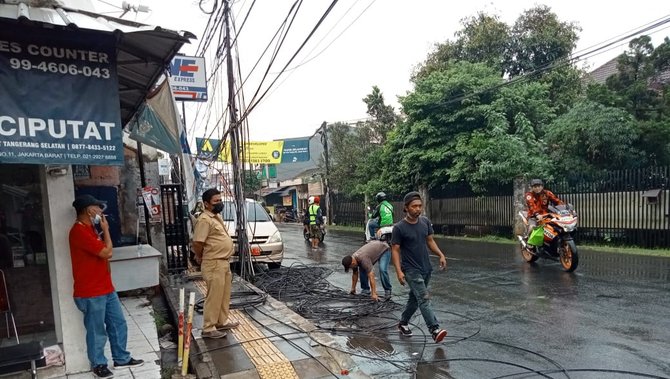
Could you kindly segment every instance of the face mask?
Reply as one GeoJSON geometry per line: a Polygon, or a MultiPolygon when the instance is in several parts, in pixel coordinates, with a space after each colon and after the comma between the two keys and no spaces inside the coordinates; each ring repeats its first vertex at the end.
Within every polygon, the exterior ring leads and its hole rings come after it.
{"type": "Polygon", "coordinates": [[[217,204],[213,204],[212,209],[212,213],[217,214],[222,212],[224,207],[223,204],[224,203],[215,203],[217,204]]]}
{"type": "Polygon", "coordinates": [[[100,224],[101,220],[101,216],[99,214],[95,214],[95,216],[91,218],[92,223],[96,225],[100,224]]]}

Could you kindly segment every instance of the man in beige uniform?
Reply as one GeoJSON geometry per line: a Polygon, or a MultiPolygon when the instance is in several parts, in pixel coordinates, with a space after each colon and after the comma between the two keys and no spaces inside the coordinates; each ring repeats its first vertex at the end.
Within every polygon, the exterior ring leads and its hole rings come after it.
{"type": "Polygon", "coordinates": [[[193,249],[197,262],[201,264],[201,271],[207,286],[207,294],[204,306],[204,323],[202,333],[202,338],[221,338],[226,336],[225,330],[233,328],[240,324],[236,321],[228,321],[232,281],[232,274],[230,270],[229,259],[233,253],[233,242],[227,231],[220,213],[224,210],[220,192],[213,188],[205,191],[202,196],[203,204],[205,209],[198,219],[195,228],[193,240],[193,249]]]}

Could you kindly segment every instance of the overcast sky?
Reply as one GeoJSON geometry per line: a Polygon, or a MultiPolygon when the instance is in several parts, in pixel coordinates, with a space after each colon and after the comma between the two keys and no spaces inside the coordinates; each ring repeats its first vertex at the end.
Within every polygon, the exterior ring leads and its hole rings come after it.
{"type": "MultiPolygon", "coordinates": [[[[576,22],[582,29],[576,50],[584,49],[630,31],[669,14],[670,7],[665,1],[647,0],[620,2],[562,0],[542,1],[520,0],[509,1],[385,0],[340,0],[324,23],[289,67],[306,62],[296,69],[284,74],[249,117],[251,139],[259,141],[312,135],[321,122],[349,121],[366,117],[366,108],[361,99],[370,93],[372,85],[379,86],[388,102],[398,108],[397,97],[412,89],[409,79],[414,67],[424,59],[435,43],[451,38],[460,27],[459,21],[480,11],[499,15],[503,21],[512,24],[522,11],[538,4],[548,4],[562,21],[576,22]],[[317,56],[328,45],[360,15],[359,19],[325,50],[317,56]]],[[[242,75],[246,76],[290,8],[294,0],[257,0],[238,41],[242,75]]],[[[201,38],[208,16],[202,13],[194,0],[140,0],[130,3],[150,6],[151,13],[128,13],[124,18],[176,30],[188,30],[201,38]]],[[[268,84],[286,63],[332,1],[328,0],[305,0],[274,67],[269,76],[268,84]]],[[[265,59],[245,85],[245,95],[248,101],[258,86],[260,76],[267,66],[265,59]]],[[[118,17],[120,12],[106,3],[122,6],[119,0],[92,0],[97,10],[118,17]]],[[[625,45],[591,59],[587,65],[594,68],[623,52],[625,45]]],[[[235,0],[233,7],[238,27],[253,0],[235,0]]],[[[187,124],[191,127],[197,108],[193,102],[187,105],[187,124]]],[[[652,34],[655,46],[670,34],[670,28],[652,34]]],[[[199,128],[188,137],[201,136],[205,133],[202,108],[199,114],[199,128]]],[[[181,50],[187,55],[196,53],[197,41],[181,50]]],[[[215,0],[207,0],[202,4],[205,9],[211,8],[215,0]]],[[[220,93],[227,93],[226,87],[220,87],[220,93]]],[[[220,106],[213,110],[219,115],[220,106]]]]}

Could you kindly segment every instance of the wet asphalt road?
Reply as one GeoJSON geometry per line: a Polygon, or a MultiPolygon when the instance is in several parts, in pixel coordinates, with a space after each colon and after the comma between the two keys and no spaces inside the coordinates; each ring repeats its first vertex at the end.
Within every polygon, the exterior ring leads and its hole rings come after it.
{"type": "MultiPolygon", "coordinates": [[[[501,244],[439,239],[438,243],[448,257],[447,271],[434,271],[431,281],[433,305],[441,325],[449,331],[448,337],[439,346],[423,336],[428,331],[418,311],[413,320],[414,337],[401,338],[393,327],[380,334],[378,339],[358,336],[338,337],[364,371],[379,378],[518,378],[539,377],[562,378],[613,378],[670,377],[670,259],[632,256],[581,250],[579,267],[575,273],[564,273],[559,263],[543,260],[532,266],[523,262],[517,246],[501,244]]],[[[351,276],[343,272],[340,259],[362,245],[362,234],[330,230],[322,247],[314,252],[302,237],[300,224],[279,224],[285,244],[284,266],[296,263],[324,266],[334,270],[327,280],[340,287],[350,289],[351,276]]],[[[391,265],[390,274],[394,288],[393,301],[404,304],[407,298],[407,288],[400,286],[391,265]]],[[[396,319],[397,315],[389,315],[390,320],[396,319]]],[[[432,265],[437,268],[437,258],[432,265]]]]}

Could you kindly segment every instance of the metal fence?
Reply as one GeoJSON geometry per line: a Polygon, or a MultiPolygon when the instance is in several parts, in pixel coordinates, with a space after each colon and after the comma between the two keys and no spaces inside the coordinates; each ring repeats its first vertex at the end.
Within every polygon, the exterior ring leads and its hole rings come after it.
{"type": "Polygon", "coordinates": [[[181,184],[169,184],[167,185],[161,185],[161,197],[163,221],[167,255],[166,260],[168,272],[179,272],[186,269],[188,265],[189,244],[188,223],[188,214],[185,208],[183,198],[183,189],[181,184]]]}
{"type": "MultiPolygon", "coordinates": [[[[577,175],[546,183],[546,188],[558,195],[561,199],[574,205],[579,214],[578,242],[591,242],[604,244],[670,248],[670,167],[649,167],[644,169],[602,172],[586,175],[577,175]]],[[[431,191],[431,217],[437,232],[449,235],[498,235],[511,236],[516,215],[514,211],[514,190],[510,184],[488,189],[486,195],[475,195],[464,183],[431,191]]],[[[365,206],[362,198],[352,199],[338,195],[333,198],[334,222],[341,225],[362,226],[365,221],[365,206]]],[[[394,202],[396,220],[403,216],[401,202],[394,202]]]]}
{"type": "Polygon", "coordinates": [[[568,178],[546,185],[563,200],[573,204],[579,213],[579,224],[578,241],[585,241],[623,245],[632,245],[644,247],[670,247],[670,167],[650,167],[641,169],[613,171],[568,178]]]}

